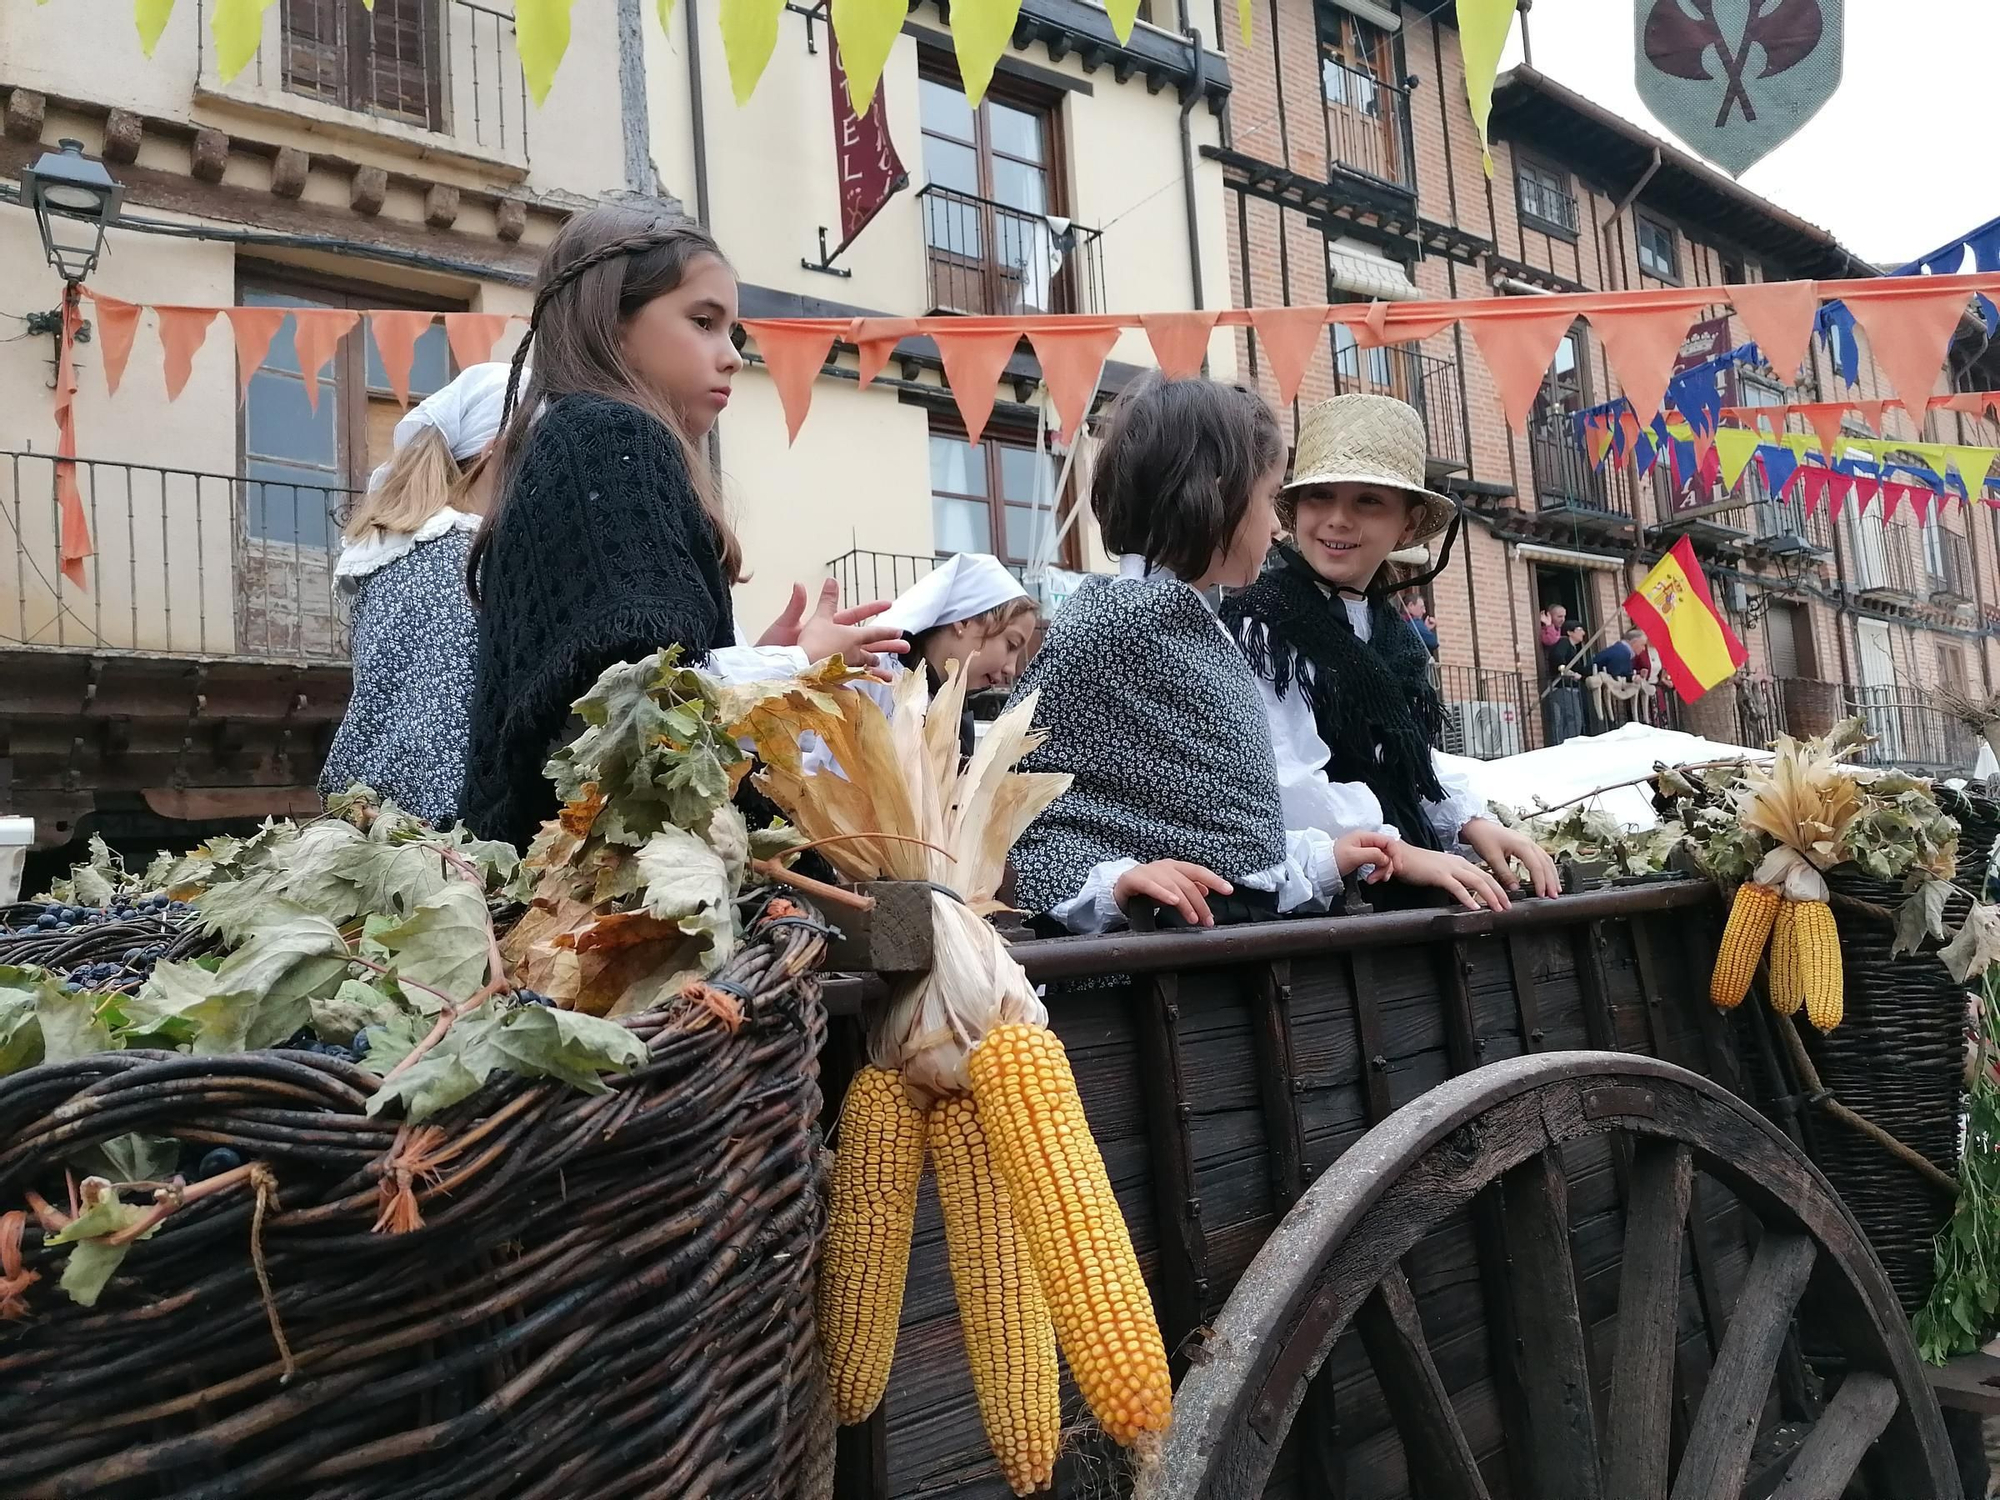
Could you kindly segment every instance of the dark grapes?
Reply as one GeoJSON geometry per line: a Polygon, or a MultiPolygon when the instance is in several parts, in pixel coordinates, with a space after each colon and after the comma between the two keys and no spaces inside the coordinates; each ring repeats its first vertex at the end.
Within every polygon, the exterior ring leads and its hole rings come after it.
{"type": "Polygon", "coordinates": [[[518,988],[513,992],[517,1004],[552,1008],[554,1003],[549,997],[531,989],[518,988]]]}
{"type": "Polygon", "coordinates": [[[226,1147],[217,1147],[206,1152],[201,1159],[196,1170],[196,1180],[207,1179],[235,1169],[243,1165],[243,1159],[237,1151],[226,1147]]]}
{"type": "Polygon", "coordinates": [[[366,1030],[356,1032],[349,1045],[349,1049],[357,1061],[367,1055],[370,1049],[370,1042],[366,1030]]]}

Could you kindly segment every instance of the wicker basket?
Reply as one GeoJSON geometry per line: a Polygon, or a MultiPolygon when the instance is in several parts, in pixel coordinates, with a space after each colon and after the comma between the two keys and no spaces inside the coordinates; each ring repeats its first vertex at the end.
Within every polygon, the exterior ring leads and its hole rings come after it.
{"type": "Polygon", "coordinates": [[[733,1033],[701,1007],[633,1019],[651,1060],[600,1095],[505,1076],[428,1125],[407,1131],[364,1114],[370,1075],[328,1058],[279,1051],[199,1059],[168,1053],[110,1053],[0,1079],[0,1210],[18,1208],[31,1188],[60,1204],[67,1192],[58,1155],[128,1131],[179,1138],[187,1159],[218,1144],[269,1165],[269,1178],[186,1205],[132,1250],[95,1309],[80,1308],[58,1289],[62,1255],[30,1216],[15,1252],[42,1280],[24,1293],[29,1316],[0,1326],[0,1469],[8,1496],[312,1496],[324,1500],[453,1500],[457,1497],[822,1496],[831,1493],[833,1422],[815,1347],[812,1280],[821,1228],[818,1059],[825,1025],[816,976],[827,929],[795,906],[773,900],[719,980],[744,1013],[733,1033]],[[377,1231],[378,1216],[413,1202],[423,1224],[402,1234],[377,1231]]]}
{"type": "MultiPolygon", "coordinates": [[[[1844,1103],[1952,1175],[1957,1169],[1967,1018],[1965,992],[1931,950],[1891,959],[1894,922],[1866,908],[1893,910],[1904,897],[1897,886],[1868,878],[1847,866],[1828,877],[1834,893],[1845,975],[1844,1023],[1824,1037],[1806,1027],[1808,1051],[1825,1087],[1844,1103]]],[[[1951,1198],[1881,1146],[1822,1114],[1815,1123],[1818,1163],[1866,1230],[1906,1310],[1913,1314],[1927,1297],[1935,1275],[1934,1238],[1953,1212],[1951,1198]]],[[[1982,889],[1988,853],[2000,831],[2000,804],[1940,789],[1939,801],[1961,826],[1958,884],[1970,891],[1982,889]]],[[[1965,899],[1954,896],[1946,915],[1954,926],[1965,915],[1965,899]]]]}

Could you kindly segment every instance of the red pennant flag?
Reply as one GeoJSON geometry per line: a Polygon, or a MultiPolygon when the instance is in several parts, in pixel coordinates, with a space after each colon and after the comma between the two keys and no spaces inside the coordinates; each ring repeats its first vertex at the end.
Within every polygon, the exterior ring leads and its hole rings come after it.
{"type": "Polygon", "coordinates": [[[143,309],[140,305],[91,293],[95,306],[96,333],[108,393],[115,395],[130,357],[140,313],[143,309]]]}
{"type": "Polygon", "coordinates": [[[410,401],[410,382],[416,343],[433,323],[437,315],[430,311],[398,311],[371,311],[368,316],[371,333],[392,391],[402,406],[407,407],[410,401]]]}
{"type": "Polygon", "coordinates": [[[1641,424],[1649,424],[1661,409],[1676,360],[1687,338],[1690,316],[1684,307],[1650,305],[1591,312],[1588,319],[1604,344],[1606,353],[1641,424]]]}
{"type": "Polygon", "coordinates": [[[1120,335],[1120,329],[1113,323],[1101,327],[1077,326],[1030,330],[1029,339],[1039,361],[1054,404],[1061,432],[1072,440],[1080,430],[1100,382],[1105,361],[1120,335]]]}
{"type": "Polygon", "coordinates": [[[203,343],[219,309],[211,307],[157,306],[155,310],[164,354],[164,370],[167,396],[170,403],[178,398],[191,375],[193,359],[203,343]]]}
{"type": "Polygon", "coordinates": [[[1765,360],[1786,384],[1793,382],[1808,353],[1819,301],[1817,286],[1812,282],[1768,282],[1734,285],[1730,290],[1732,304],[1765,360]]]}
{"type": "Polygon", "coordinates": [[[1332,308],[1325,306],[1304,306],[1252,310],[1250,317],[1276,381],[1280,405],[1288,405],[1295,400],[1316,350],[1326,338],[1326,326],[1332,308]]]}
{"type": "Polygon", "coordinates": [[[1586,428],[1586,442],[1593,468],[1601,468],[1609,451],[1611,439],[1610,418],[1608,414],[1601,414],[1591,418],[1586,428]]]}
{"type": "Polygon", "coordinates": [[[455,361],[460,370],[492,361],[494,348],[506,330],[510,317],[504,314],[455,312],[442,314],[448,343],[455,361]]]}
{"type": "Polygon", "coordinates": [[[865,389],[883,369],[899,343],[917,332],[917,320],[910,318],[871,318],[854,320],[850,337],[859,351],[858,388],[865,389]]]}
{"type": "Polygon", "coordinates": [[[293,308],[294,342],[310,408],[316,411],[319,374],[337,350],[340,340],[359,322],[360,312],[345,309],[293,308]]]}
{"type": "Polygon", "coordinates": [[[964,332],[944,328],[931,333],[938,348],[948,386],[966,428],[968,444],[978,445],[994,404],[997,384],[1018,346],[1021,336],[1017,329],[974,329],[964,332]]]}
{"type": "Polygon", "coordinates": [[[289,313],[283,306],[248,306],[223,309],[233,331],[239,377],[239,404],[246,400],[251,381],[267,357],[271,341],[289,313]]]}
{"type": "Polygon", "coordinates": [[[1574,322],[1576,315],[1565,306],[1549,307],[1541,298],[1524,298],[1518,303],[1486,307],[1462,317],[1460,321],[1470,332],[1491,373],[1502,408],[1511,430],[1524,431],[1529,413],[1562,340],[1574,322]]]}
{"type": "Polygon", "coordinates": [[[1893,482],[1882,482],[1879,487],[1883,505],[1883,517],[1885,521],[1893,520],[1902,503],[1911,493],[1910,488],[1904,484],[1893,482]]]}
{"type": "Polygon", "coordinates": [[[1852,477],[1852,491],[1857,510],[1865,515],[1870,501],[1876,499],[1881,489],[1880,481],[1873,477],[1857,475],[1852,477]]]}
{"type": "Polygon", "coordinates": [[[1826,497],[1827,492],[1826,471],[1818,469],[1802,467],[1797,477],[1801,483],[1806,517],[1810,518],[1817,512],[1826,497]]]}
{"type": "Polygon", "coordinates": [[[758,352],[778,392],[788,427],[788,442],[794,442],[809,412],[814,385],[826,363],[836,337],[848,328],[852,320],[814,320],[810,322],[780,322],[746,319],[741,325],[755,341],[758,352]]]}
{"type": "Polygon", "coordinates": [[[1907,411],[1921,415],[1939,378],[1952,337],[1967,306],[1969,292],[1963,289],[1940,291],[1925,286],[1933,277],[1889,277],[1847,293],[1843,299],[1869,338],[1870,349],[1907,411]]]}
{"type": "Polygon", "coordinates": [[[1638,439],[1641,434],[1640,424],[1628,409],[1619,414],[1619,428],[1623,438],[1622,451],[1627,455],[1635,454],[1638,439]]]}
{"type": "Polygon", "coordinates": [[[1162,375],[1169,379],[1189,378],[1200,374],[1218,314],[1214,310],[1143,314],[1141,320],[1162,375]]]}

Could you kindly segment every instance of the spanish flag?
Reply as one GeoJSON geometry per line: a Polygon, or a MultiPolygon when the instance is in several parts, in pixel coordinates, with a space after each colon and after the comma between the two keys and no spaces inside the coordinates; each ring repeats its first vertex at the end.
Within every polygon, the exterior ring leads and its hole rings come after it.
{"type": "Polygon", "coordinates": [[[1658,651],[1678,693],[1686,703],[1698,700],[1705,692],[1730,678],[1747,661],[1747,651],[1719,613],[1689,540],[1684,536],[1647,575],[1636,591],[1624,601],[1625,612],[1658,651]]]}

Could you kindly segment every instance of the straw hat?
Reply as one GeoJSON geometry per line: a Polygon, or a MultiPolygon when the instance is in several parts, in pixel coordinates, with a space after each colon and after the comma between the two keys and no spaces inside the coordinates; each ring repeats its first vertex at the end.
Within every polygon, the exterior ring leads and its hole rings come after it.
{"type": "Polygon", "coordinates": [[[1409,544],[1413,546],[1445,531],[1459,510],[1455,501],[1426,488],[1425,460],[1428,440],[1422,418],[1413,407],[1395,398],[1367,393],[1337,396],[1313,407],[1302,420],[1292,473],[1280,501],[1280,518],[1288,527],[1295,521],[1297,492],[1312,486],[1335,483],[1371,484],[1399,490],[1423,501],[1424,510],[1409,544]]]}

